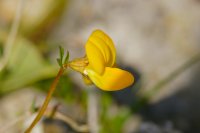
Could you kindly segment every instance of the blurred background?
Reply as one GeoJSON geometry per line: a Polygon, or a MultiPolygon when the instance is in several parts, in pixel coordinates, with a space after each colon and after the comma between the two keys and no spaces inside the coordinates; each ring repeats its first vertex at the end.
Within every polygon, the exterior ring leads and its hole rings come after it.
{"type": "MultiPolygon", "coordinates": [[[[30,114],[32,108],[40,106],[45,97],[50,85],[54,78],[59,68],[55,59],[59,56],[58,45],[62,46],[70,52],[70,59],[84,56],[85,52],[84,46],[91,32],[96,29],[101,29],[107,33],[113,40],[116,46],[117,52],[117,64],[122,68],[128,70],[133,73],[136,79],[135,83],[130,87],[120,91],[114,92],[106,92],[96,89],[100,96],[100,103],[98,107],[100,133],[196,133],[200,132],[200,35],[200,0],[88,0],[0,0],[0,132],[13,133],[21,133],[28,125],[34,116],[30,114]]],[[[34,129],[33,133],[65,133],[88,132],[79,130],[83,126],[87,124],[87,89],[91,89],[84,85],[80,74],[68,69],[62,77],[49,107],[51,109],[59,104],[58,112],[78,125],[76,128],[66,121],[47,117],[34,129]]]]}

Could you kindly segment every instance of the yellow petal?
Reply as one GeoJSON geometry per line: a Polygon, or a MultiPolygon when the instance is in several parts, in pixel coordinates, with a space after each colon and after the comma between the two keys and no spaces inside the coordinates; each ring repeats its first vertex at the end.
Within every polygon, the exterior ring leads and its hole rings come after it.
{"type": "Polygon", "coordinates": [[[106,67],[105,70],[104,74],[102,75],[97,74],[95,71],[86,68],[86,71],[89,77],[93,82],[96,86],[103,90],[108,91],[114,91],[119,90],[125,88],[129,86],[134,82],[134,78],[132,74],[127,71],[121,69],[115,68],[106,67]]]}
{"type": "Polygon", "coordinates": [[[101,52],[103,56],[105,61],[105,65],[107,66],[111,66],[112,64],[112,54],[110,49],[105,42],[105,41],[100,38],[95,36],[91,36],[88,41],[91,41],[93,45],[95,45],[101,52]]]}
{"type": "Polygon", "coordinates": [[[96,46],[100,49],[101,49],[101,51],[103,54],[105,58],[106,64],[106,66],[112,67],[114,65],[116,58],[116,50],[114,44],[112,40],[107,34],[100,30],[95,30],[90,37],[89,40],[92,40],[96,46]]]}
{"type": "Polygon", "coordinates": [[[86,46],[86,54],[89,62],[89,66],[96,72],[99,74],[103,74],[105,67],[105,61],[103,56],[100,50],[93,44],[91,43],[93,42],[89,41],[87,42],[85,48],[86,46]]]}
{"type": "Polygon", "coordinates": [[[84,75],[82,75],[83,80],[86,85],[90,85],[94,83],[89,79],[90,78],[84,75]]]}

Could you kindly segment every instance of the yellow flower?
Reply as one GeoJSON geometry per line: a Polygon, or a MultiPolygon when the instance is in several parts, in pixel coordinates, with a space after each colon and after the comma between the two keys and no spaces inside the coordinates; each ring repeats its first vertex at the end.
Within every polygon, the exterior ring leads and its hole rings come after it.
{"type": "Polygon", "coordinates": [[[69,63],[69,66],[73,69],[82,73],[83,75],[84,81],[88,84],[93,83],[98,87],[103,90],[110,91],[114,91],[119,90],[125,88],[129,86],[134,82],[134,78],[132,74],[127,71],[120,69],[115,67],[116,59],[116,52],[115,47],[110,37],[100,30],[95,30],[90,36],[87,42],[85,47],[86,51],[86,57],[81,58],[73,61],[69,63]]]}

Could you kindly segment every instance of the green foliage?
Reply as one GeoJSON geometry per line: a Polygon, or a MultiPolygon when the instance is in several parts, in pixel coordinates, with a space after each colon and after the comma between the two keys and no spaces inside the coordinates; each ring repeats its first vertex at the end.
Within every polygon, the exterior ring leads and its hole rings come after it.
{"type": "MultiPolygon", "coordinates": [[[[63,75],[60,79],[59,83],[56,90],[55,89],[54,96],[60,99],[66,103],[71,104],[73,104],[78,103],[84,107],[85,107],[86,101],[86,96],[85,91],[81,91],[83,90],[77,88],[77,87],[71,80],[67,75],[63,75]]],[[[37,88],[42,91],[48,92],[49,88],[49,87],[54,79],[55,78],[49,78],[51,79],[46,79],[39,81],[34,84],[35,88],[37,88]]]]}
{"type": "Polygon", "coordinates": [[[60,46],[59,45],[60,58],[61,61],[63,61],[64,52],[64,48],[60,46]]]}
{"type": "Polygon", "coordinates": [[[23,38],[18,38],[16,41],[15,45],[12,50],[12,53],[9,59],[9,61],[6,67],[6,69],[1,72],[0,73],[0,84],[1,84],[0,88],[0,92],[3,93],[9,92],[19,88],[21,88],[38,81],[52,77],[56,76],[57,69],[45,61],[37,49],[34,45],[34,44],[27,40],[23,38]]]}
{"type": "Polygon", "coordinates": [[[65,65],[69,60],[69,51],[68,50],[65,58],[64,61],[65,65]]]}
{"type": "Polygon", "coordinates": [[[69,59],[69,52],[67,51],[65,58],[64,55],[64,48],[60,46],[59,47],[59,52],[60,56],[61,57],[57,58],[57,61],[60,67],[63,67],[64,64],[68,64],[67,63],[69,59]],[[63,59],[64,57],[64,61],[63,59]]]}
{"type": "Polygon", "coordinates": [[[57,63],[58,63],[61,68],[63,64],[62,63],[62,62],[60,58],[57,58],[57,63]]]}
{"type": "Polygon", "coordinates": [[[125,107],[121,108],[122,107],[118,107],[115,109],[114,110],[114,113],[112,113],[113,110],[110,108],[113,108],[113,104],[114,106],[115,104],[113,101],[111,96],[107,94],[103,94],[102,96],[101,105],[102,109],[101,116],[101,133],[121,133],[125,122],[129,117],[131,114],[129,109],[125,107]]]}

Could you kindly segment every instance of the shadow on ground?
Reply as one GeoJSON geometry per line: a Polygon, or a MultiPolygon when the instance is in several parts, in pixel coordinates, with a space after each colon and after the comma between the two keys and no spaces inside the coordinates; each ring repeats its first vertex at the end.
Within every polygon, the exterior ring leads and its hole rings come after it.
{"type": "MultiPolygon", "coordinates": [[[[167,124],[165,123],[170,123],[171,127],[172,129],[172,127],[176,129],[180,132],[187,133],[199,133],[200,131],[200,63],[195,66],[194,76],[193,74],[193,76],[190,80],[189,84],[179,89],[180,91],[174,94],[167,98],[162,100],[155,104],[146,106],[147,107],[143,108],[141,112],[140,112],[144,119],[144,121],[152,122],[158,127],[164,127],[162,126],[167,124]]],[[[149,132],[144,132],[147,133],[151,133],[150,129],[149,132]]],[[[141,128],[141,133],[143,133],[142,129],[141,128]]],[[[166,132],[169,133],[173,133],[171,132],[166,132]]]]}

